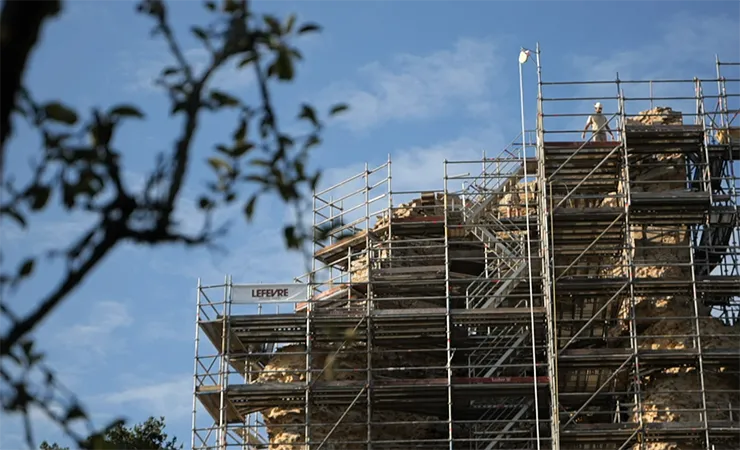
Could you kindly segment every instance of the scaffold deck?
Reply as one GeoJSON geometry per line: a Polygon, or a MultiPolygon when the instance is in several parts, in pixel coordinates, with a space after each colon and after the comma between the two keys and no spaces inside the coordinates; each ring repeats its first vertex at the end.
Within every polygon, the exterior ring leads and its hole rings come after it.
{"type": "MultiPolygon", "coordinates": [[[[309,392],[313,405],[333,405],[347,408],[356,398],[365,404],[368,389],[373,403],[378,409],[428,414],[446,417],[448,384],[450,385],[457,405],[453,414],[464,419],[465,414],[475,416],[475,409],[480,406],[471,403],[488,398],[493,399],[497,395],[516,395],[533,396],[534,388],[547,389],[548,377],[491,377],[487,378],[419,379],[377,380],[370,389],[364,380],[330,381],[318,381],[310,385],[309,392]]],[[[226,409],[229,413],[226,420],[231,423],[243,422],[246,415],[276,406],[288,407],[302,407],[307,387],[306,382],[286,383],[231,384],[224,391],[226,409]]],[[[198,397],[214,418],[218,420],[221,391],[215,388],[198,393],[198,397]]]]}

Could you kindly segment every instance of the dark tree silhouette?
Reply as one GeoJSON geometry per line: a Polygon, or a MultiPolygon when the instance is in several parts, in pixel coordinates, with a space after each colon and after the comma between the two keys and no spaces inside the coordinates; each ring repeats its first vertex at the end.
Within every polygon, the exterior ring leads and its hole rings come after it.
{"type": "MultiPolygon", "coordinates": [[[[149,417],[146,421],[127,428],[121,423],[117,423],[101,434],[89,437],[86,443],[88,447],[104,450],[179,450],[183,448],[183,444],[178,444],[176,437],[171,438],[164,432],[165,426],[165,417],[149,417]]],[[[71,450],[67,447],[62,447],[56,443],[50,444],[44,440],[40,445],[39,450],[71,450]]]]}
{"type": "Polygon", "coordinates": [[[114,248],[127,241],[147,245],[177,244],[212,247],[227,227],[211,224],[214,211],[240,201],[247,221],[252,217],[257,200],[267,193],[276,193],[297,212],[296,222],[285,225],[285,240],[288,248],[297,248],[315,232],[298,226],[306,192],[315,187],[320,173],[306,170],[310,150],[321,143],[322,116],[331,116],[346,110],[346,105],[335,105],[323,115],[309,104],[298,104],[297,118],[307,125],[305,135],[288,135],[281,126],[272,103],[273,84],[293,81],[296,65],[303,57],[293,41],[300,36],[321,30],[316,23],[299,23],[293,14],[284,19],[254,12],[246,0],[204,1],[204,24],[193,24],[189,29],[207,51],[211,61],[198,73],[183,51],[168,16],[169,4],[162,0],[144,0],[136,5],[136,11],[153,21],[152,37],[163,40],[177,63],[163,68],[156,83],[171,103],[170,115],[179,118],[181,125],[171,148],[158,154],[157,162],[147,174],[143,188],[132,187],[123,177],[127,151],[116,146],[116,136],[124,131],[128,120],[146,120],[145,113],[133,104],[121,104],[95,110],[87,117],[60,99],[38,101],[24,84],[25,69],[47,21],[53,17],[63,21],[64,4],[61,0],[33,1],[4,0],[1,15],[2,86],[0,90],[0,219],[3,227],[29,227],[34,216],[54,205],[62,205],[68,212],[83,211],[95,217],[67,247],[52,249],[44,256],[63,260],[67,270],[44,297],[36,301],[28,314],[18,315],[11,309],[8,297],[35,271],[38,255],[30,255],[17,266],[0,270],[0,315],[9,326],[0,334],[0,397],[4,411],[24,413],[27,441],[34,447],[29,410],[37,407],[82,445],[88,442],[72,430],[71,425],[78,420],[88,424],[90,434],[94,432],[81,405],[56,382],[53,371],[43,363],[43,355],[37,351],[32,336],[44,318],[57,309],[114,248]],[[190,167],[199,161],[193,161],[192,142],[204,114],[227,111],[234,115],[234,132],[224,142],[214,143],[214,153],[206,160],[215,176],[198,200],[205,224],[198,233],[189,234],[181,230],[173,217],[190,167]],[[16,120],[25,120],[38,132],[44,147],[34,156],[35,166],[30,179],[18,180],[6,173],[4,163],[16,120]],[[251,105],[235,94],[211,85],[212,79],[227,64],[236,62],[241,69],[251,71],[256,78],[259,100],[251,105]],[[31,373],[42,374],[42,382],[32,382],[31,373]]]}

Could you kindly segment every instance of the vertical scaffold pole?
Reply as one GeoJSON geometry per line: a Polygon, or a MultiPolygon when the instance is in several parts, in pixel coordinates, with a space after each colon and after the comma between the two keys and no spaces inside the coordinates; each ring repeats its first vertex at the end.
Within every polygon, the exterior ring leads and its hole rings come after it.
{"type": "Polygon", "coordinates": [[[523,79],[523,66],[524,62],[520,61],[519,66],[520,111],[521,117],[522,156],[523,172],[524,177],[526,240],[526,262],[528,273],[529,306],[530,312],[531,351],[532,355],[535,423],[536,449],[540,450],[540,427],[539,404],[539,395],[536,341],[534,310],[534,299],[531,260],[532,262],[530,220],[529,199],[529,184],[527,168],[527,154],[525,117],[524,106],[523,79]]]}
{"type": "Polygon", "coordinates": [[[641,450],[645,448],[643,407],[642,398],[642,378],[640,366],[639,346],[637,332],[637,312],[634,281],[635,267],[633,257],[635,246],[631,231],[631,191],[630,164],[626,128],[626,117],[627,119],[625,100],[621,87],[621,82],[617,72],[616,79],[616,84],[618,96],[620,120],[620,133],[623,158],[622,169],[623,175],[625,231],[624,240],[624,254],[627,273],[627,281],[629,288],[630,341],[631,345],[633,362],[634,406],[637,410],[639,426],[637,432],[641,450]]]}
{"type": "Polygon", "coordinates": [[[196,435],[198,434],[196,417],[197,403],[198,381],[199,343],[199,329],[200,307],[201,281],[199,277],[197,280],[196,307],[195,330],[195,341],[194,345],[195,349],[194,359],[193,384],[192,418],[191,450],[195,450],[196,440],[196,435]]]}
{"type": "Polygon", "coordinates": [[[228,333],[229,313],[228,307],[229,299],[229,278],[227,274],[224,280],[224,290],[222,310],[222,328],[220,344],[219,379],[219,416],[218,439],[218,450],[226,450],[226,400],[226,395],[228,380],[227,372],[228,370],[228,352],[227,348],[228,342],[227,337],[228,333]]]}
{"type": "Polygon", "coordinates": [[[451,344],[451,307],[450,274],[449,245],[449,230],[448,213],[449,205],[447,184],[448,180],[447,161],[445,158],[444,163],[444,186],[443,201],[444,223],[445,269],[445,316],[446,324],[445,328],[446,338],[446,361],[447,383],[447,404],[448,426],[448,446],[449,450],[453,450],[453,422],[452,373],[452,354],[453,350],[451,344]]]}
{"type": "MultiPolygon", "coordinates": [[[[311,270],[308,277],[310,297],[307,299],[306,316],[305,357],[305,381],[304,404],[304,440],[306,448],[310,448],[311,444],[311,420],[310,395],[312,380],[312,344],[311,333],[312,335],[311,321],[313,314],[314,304],[314,300],[316,292],[316,259],[312,258],[311,270]]],[[[312,234],[315,234],[316,227],[317,209],[316,195],[314,195],[312,201],[313,205],[312,226],[312,234]]],[[[314,255],[316,248],[316,244],[314,240],[314,255]]],[[[333,206],[330,204],[330,211],[333,206]]]]}
{"type": "Polygon", "coordinates": [[[538,208],[539,213],[540,241],[542,269],[542,289],[545,301],[546,321],[546,331],[548,362],[548,373],[550,398],[551,444],[552,450],[560,450],[559,421],[558,381],[557,360],[557,347],[556,343],[557,333],[555,293],[550,271],[550,221],[553,211],[547,206],[552,204],[548,198],[544,145],[544,127],[541,55],[541,49],[538,42],[535,53],[536,60],[538,85],[537,138],[538,178],[540,186],[538,208]]]}
{"type": "Polygon", "coordinates": [[[373,413],[372,402],[372,397],[373,391],[372,386],[373,376],[372,372],[373,368],[372,361],[373,343],[372,330],[373,326],[372,321],[372,300],[371,277],[373,260],[372,255],[372,245],[370,237],[370,186],[368,164],[365,162],[365,183],[364,192],[365,214],[365,226],[367,231],[365,237],[366,243],[365,247],[367,264],[368,283],[366,292],[367,294],[365,315],[366,331],[366,397],[367,401],[366,406],[366,440],[367,450],[372,450],[372,417],[373,413]]]}

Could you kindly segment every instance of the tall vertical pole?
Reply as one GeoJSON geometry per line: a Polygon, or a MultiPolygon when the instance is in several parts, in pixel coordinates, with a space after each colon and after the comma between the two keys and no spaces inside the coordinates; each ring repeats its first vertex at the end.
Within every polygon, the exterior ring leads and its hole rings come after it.
{"type": "Polygon", "coordinates": [[[389,268],[393,266],[392,235],[393,230],[392,228],[393,206],[392,176],[391,161],[391,155],[388,153],[387,166],[387,190],[388,200],[387,223],[388,231],[387,229],[388,243],[388,260],[389,268]]]}
{"type": "MultiPolygon", "coordinates": [[[[308,277],[310,297],[307,299],[306,318],[305,353],[305,381],[304,404],[304,440],[306,449],[311,447],[311,416],[310,393],[312,381],[312,342],[311,335],[313,331],[311,327],[314,305],[314,299],[316,295],[316,259],[312,258],[311,270],[308,277]]],[[[312,218],[312,235],[315,234],[317,214],[317,197],[314,193],[312,201],[313,205],[312,218]]],[[[313,243],[314,255],[317,246],[315,241],[313,243]]],[[[333,206],[330,201],[330,211],[333,206]]]]}
{"type": "Polygon", "coordinates": [[[531,349],[532,355],[535,420],[536,449],[540,450],[540,431],[538,371],[537,364],[536,338],[534,312],[534,302],[532,272],[531,261],[531,243],[529,199],[529,183],[527,170],[526,137],[523,85],[523,71],[522,67],[525,62],[519,62],[519,79],[520,101],[522,148],[522,161],[524,178],[525,208],[526,240],[526,262],[528,273],[529,302],[530,314],[531,349]]]}
{"type": "MultiPolygon", "coordinates": [[[[737,116],[737,114],[730,119],[728,103],[728,96],[726,86],[726,81],[721,72],[721,62],[717,54],[715,57],[718,99],[719,104],[720,128],[726,130],[728,139],[730,144],[727,149],[727,155],[728,161],[725,162],[720,176],[728,180],[727,185],[730,197],[735,208],[735,215],[739,214],[740,205],[737,201],[737,186],[736,165],[733,160],[732,154],[734,145],[732,142],[734,139],[729,133],[731,124],[737,116]]],[[[722,265],[721,269],[722,274],[726,274],[726,266],[722,265]]],[[[734,241],[736,245],[738,242],[738,235],[735,233],[734,241]]]]}
{"type": "Polygon", "coordinates": [[[196,440],[196,435],[198,434],[196,417],[198,384],[199,338],[200,299],[201,289],[201,279],[198,278],[197,283],[196,306],[195,333],[195,347],[193,379],[193,390],[192,413],[192,419],[191,450],[195,450],[196,440]]]}
{"type": "Polygon", "coordinates": [[[452,385],[452,360],[453,350],[451,344],[452,329],[451,318],[451,307],[450,274],[449,243],[449,231],[448,212],[449,206],[447,184],[448,178],[447,161],[445,158],[444,163],[444,182],[443,203],[444,225],[445,277],[445,313],[446,353],[447,391],[448,436],[448,446],[449,450],[453,450],[453,408],[452,385]]]}
{"type": "MultiPolygon", "coordinates": [[[[371,277],[373,261],[370,234],[370,196],[369,192],[370,188],[368,164],[365,162],[365,182],[364,193],[366,232],[365,238],[366,242],[367,280],[368,283],[366,291],[367,292],[365,317],[366,329],[366,397],[367,401],[366,406],[366,446],[367,450],[372,450],[372,417],[373,413],[372,402],[373,364],[372,364],[373,342],[372,332],[373,328],[372,317],[372,313],[373,309],[372,300],[371,277]]],[[[391,216],[393,215],[389,215],[389,224],[391,216]]]]}
{"type": "Polygon", "coordinates": [[[724,82],[722,79],[720,67],[721,64],[718,55],[715,55],[716,74],[717,82],[719,107],[720,125],[721,129],[727,126],[725,114],[727,110],[726,98],[723,94],[723,90],[722,87],[724,82]]]}
{"type": "Polygon", "coordinates": [[[538,180],[540,185],[538,206],[539,218],[542,271],[542,289],[545,302],[548,363],[548,371],[550,398],[551,444],[552,450],[560,450],[559,439],[559,406],[558,393],[557,348],[556,344],[557,334],[555,292],[550,273],[550,232],[549,228],[552,211],[548,209],[549,201],[546,176],[544,141],[542,75],[539,43],[537,43],[535,54],[537,68],[538,90],[537,135],[538,180]]]}
{"type": "Polygon", "coordinates": [[[227,372],[228,370],[228,337],[229,311],[228,307],[229,299],[229,278],[227,274],[224,283],[224,292],[222,310],[222,327],[220,351],[219,372],[219,390],[220,394],[219,399],[219,409],[218,450],[226,450],[226,421],[226,402],[227,400],[226,395],[228,380],[227,372]]]}
{"type": "Polygon", "coordinates": [[[646,445],[642,394],[642,377],[639,350],[637,319],[637,307],[634,282],[635,274],[635,266],[633,258],[635,251],[635,241],[632,235],[631,214],[631,185],[630,164],[626,128],[627,117],[625,100],[618,73],[616,77],[616,84],[618,96],[620,121],[620,130],[623,162],[622,169],[624,208],[624,225],[625,229],[624,238],[624,264],[626,268],[629,291],[630,342],[632,351],[634,390],[634,407],[637,411],[638,417],[638,435],[639,449],[644,450],[646,445]]]}
{"type": "MultiPolygon", "coordinates": [[[[697,361],[701,394],[702,409],[701,417],[704,427],[705,450],[711,450],[711,444],[707,404],[702,338],[702,329],[699,308],[699,302],[696,281],[696,267],[694,257],[694,246],[697,242],[698,226],[690,226],[689,231],[691,235],[689,253],[691,272],[691,278],[695,332],[694,345],[698,353],[697,361]]],[[[700,79],[694,78],[697,107],[697,120],[701,121],[703,133],[702,138],[702,158],[705,165],[704,170],[704,187],[710,195],[710,213],[713,202],[711,163],[707,146],[709,137],[705,118],[703,89],[700,79]]],[[[710,233],[711,222],[708,221],[704,232],[710,233]]]]}

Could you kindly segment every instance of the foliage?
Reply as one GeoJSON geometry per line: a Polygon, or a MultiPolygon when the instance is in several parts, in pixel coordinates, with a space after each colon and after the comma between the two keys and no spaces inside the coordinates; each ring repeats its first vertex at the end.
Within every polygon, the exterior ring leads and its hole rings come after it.
{"type": "Polygon", "coordinates": [[[40,445],[39,450],[70,450],[69,447],[64,447],[58,446],[60,445],[56,443],[52,444],[48,444],[45,440],[40,445]]]}
{"type": "MultiPolygon", "coordinates": [[[[164,432],[165,424],[164,417],[157,418],[149,417],[146,421],[129,428],[120,423],[116,424],[101,435],[91,436],[88,440],[88,445],[92,448],[103,450],[179,450],[183,448],[183,444],[178,444],[176,436],[168,440],[168,435],[164,432]]],[[[56,443],[50,444],[44,440],[40,445],[39,450],[71,450],[67,447],[61,447],[56,443]]]]}
{"type": "Polygon", "coordinates": [[[315,187],[320,173],[306,170],[310,150],[320,144],[324,124],[322,116],[332,116],[346,110],[346,105],[335,105],[324,115],[308,104],[299,104],[297,116],[310,130],[303,135],[290,135],[281,128],[272,100],[273,84],[293,81],[302,53],[291,43],[300,36],[320,31],[318,24],[298,22],[294,14],[286,18],[256,14],[245,0],[204,1],[206,23],[193,25],[190,30],[210,56],[210,63],[198,74],[192,62],[187,59],[168,17],[168,4],[162,0],[142,0],[136,10],[154,22],[152,36],[163,40],[176,63],[163,68],[156,83],[170,101],[170,115],[179,119],[181,125],[171,149],[159,153],[141,188],[125,180],[126,150],[116,147],[116,138],[132,120],[146,120],[146,114],[133,104],[119,104],[106,108],[96,108],[87,115],[60,100],[38,101],[23,84],[25,68],[47,20],[63,14],[62,0],[6,1],[1,6],[3,73],[0,95],[0,218],[5,228],[13,224],[26,229],[35,215],[60,206],[69,213],[83,212],[94,217],[70,245],[47,252],[46,257],[63,261],[67,270],[46,296],[33,303],[28,314],[19,316],[7,304],[8,295],[37,271],[39,255],[28,255],[17,268],[0,271],[0,314],[9,327],[0,334],[0,397],[4,411],[24,414],[27,441],[33,446],[30,413],[36,407],[82,445],[84,440],[72,430],[71,425],[81,421],[93,432],[83,407],[57,383],[52,370],[43,364],[43,354],[37,351],[32,336],[44,319],[58,308],[111,251],[126,241],[144,245],[179,244],[212,247],[227,227],[213,225],[213,215],[219,208],[239,202],[248,221],[253,215],[257,201],[266,193],[276,193],[299,213],[295,223],[288,223],[283,232],[289,248],[299,248],[309,234],[298,226],[304,192],[315,187]],[[194,163],[192,144],[203,115],[217,112],[234,114],[233,134],[215,146],[207,161],[214,176],[198,201],[206,225],[194,235],[181,230],[174,215],[189,169],[194,163]],[[15,120],[25,120],[37,131],[43,146],[35,157],[32,177],[19,181],[5,172],[3,163],[15,120]],[[251,70],[256,80],[259,101],[249,103],[236,94],[211,85],[214,76],[228,64],[237,62],[241,70],[251,70]],[[31,374],[42,374],[42,381],[32,382],[31,374]]]}

